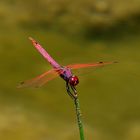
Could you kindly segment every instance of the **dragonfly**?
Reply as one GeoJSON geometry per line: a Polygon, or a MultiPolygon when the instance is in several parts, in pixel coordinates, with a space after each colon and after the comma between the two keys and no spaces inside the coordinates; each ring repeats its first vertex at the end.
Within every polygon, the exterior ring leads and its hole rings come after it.
{"type": "Polygon", "coordinates": [[[117,62],[101,62],[91,63],[87,63],[71,64],[66,66],[62,66],[56,61],[51,56],[38,42],[31,37],[29,37],[29,39],[32,43],[33,45],[42,56],[49,62],[52,67],[53,68],[40,75],[30,80],[27,80],[22,82],[17,86],[18,88],[31,87],[40,87],[47,83],[48,82],[60,76],[66,83],[66,88],[67,92],[71,98],[76,99],[77,97],[77,93],[76,86],[78,85],[79,81],[79,80],[78,76],[74,75],[72,72],[72,70],[85,68],[94,67],[99,67],[110,64],[115,63],[117,62]]]}

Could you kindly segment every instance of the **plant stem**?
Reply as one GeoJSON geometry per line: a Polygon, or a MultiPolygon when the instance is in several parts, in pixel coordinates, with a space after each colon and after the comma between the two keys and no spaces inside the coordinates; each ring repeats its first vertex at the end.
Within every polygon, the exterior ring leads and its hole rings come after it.
{"type": "Polygon", "coordinates": [[[76,109],[77,121],[79,129],[80,136],[80,140],[84,140],[84,132],[83,125],[81,117],[82,115],[81,114],[79,101],[78,97],[74,100],[76,109]]]}

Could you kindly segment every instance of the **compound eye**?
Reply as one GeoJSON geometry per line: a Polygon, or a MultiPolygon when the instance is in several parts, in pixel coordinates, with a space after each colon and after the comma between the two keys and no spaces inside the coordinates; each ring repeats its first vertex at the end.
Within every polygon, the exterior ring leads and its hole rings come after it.
{"type": "Polygon", "coordinates": [[[77,76],[72,76],[69,81],[69,82],[72,86],[76,86],[79,82],[79,80],[77,76]]]}

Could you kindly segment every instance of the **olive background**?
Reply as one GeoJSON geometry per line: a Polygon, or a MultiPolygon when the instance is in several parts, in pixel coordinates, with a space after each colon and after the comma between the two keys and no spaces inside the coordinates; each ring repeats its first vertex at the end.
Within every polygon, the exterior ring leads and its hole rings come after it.
{"type": "Polygon", "coordinates": [[[91,69],[72,71],[79,77],[80,82],[77,87],[82,113],[86,140],[140,140],[140,86],[139,86],[140,72],[140,0],[118,0],[116,1],[108,0],[36,0],[23,0],[1,0],[0,3],[0,140],[79,140],[79,135],[73,100],[67,95],[65,87],[65,82],[59,77],[40,88],[33,88],[17,89],[16,86],[23,80],[30,79],[52,68],[34,48],[28,38],[30,36],[34,38],[62,65],[66,65],[76,63],[85,63],[103,61],[118,61],[118,63],[95,69],[91,69]]]}

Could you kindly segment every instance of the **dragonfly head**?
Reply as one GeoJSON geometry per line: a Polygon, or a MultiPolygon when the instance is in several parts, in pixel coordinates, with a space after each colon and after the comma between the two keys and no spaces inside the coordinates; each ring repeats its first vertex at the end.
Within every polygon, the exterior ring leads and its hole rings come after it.
{"type": "Polygon", "coordinates": [[[70,85],[75,86],[79,83],[79,80],[77,76],[74,75],[70,77],[69,80],[70,85]]]}

